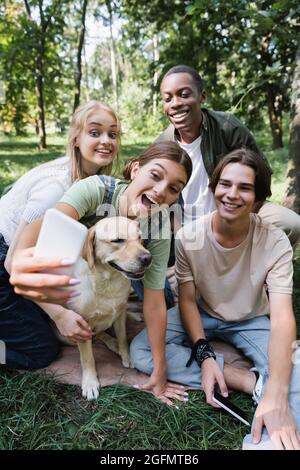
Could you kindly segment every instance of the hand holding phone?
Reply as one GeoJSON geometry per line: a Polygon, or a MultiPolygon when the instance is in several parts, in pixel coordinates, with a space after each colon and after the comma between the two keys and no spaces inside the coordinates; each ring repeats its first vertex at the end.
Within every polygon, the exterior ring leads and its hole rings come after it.
{"type": "Polygon", "coordinates": [[[49,257],[58,257],[70,260],[70,265],[66,267],[62,267],[46,270],[47,273],[72,275],[73,266],[79,258],[82,249],[87,235],[87,228],[82,224],[61,212],[55,209],[48,209],[45,214],[35,249],[34,253],[34,257],[41,257],[45,258],[49,257]]]}
{"type": "Polygon", "coordinates": [[[249,426],[250,426],[250,424],[247,420],[247,418],[246,413],[237,406],[230,401],[230,400],[219,393],[219,388],[216,384],[213,394],[212,398],[214,402],[238,419],[245,424],[249,426]]]}

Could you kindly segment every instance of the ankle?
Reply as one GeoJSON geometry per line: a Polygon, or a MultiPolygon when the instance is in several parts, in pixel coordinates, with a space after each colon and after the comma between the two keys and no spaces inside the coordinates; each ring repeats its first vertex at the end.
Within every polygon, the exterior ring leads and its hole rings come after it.
{"type": "Polygon", "coordinates": [[[226,384],[228,388],[233,390],[240,391],[247,394],[252,395],[256,382],[256,377],[254,372],[250,370],[243,368],[238,368],[231,365],[224,363],[224,375],[226,384]]]}
{"type": "Polygon", "coordinates": [[[247,371],[247,373],[245,377],[244,386],[245,387],[243,391],[247,394],[250,395],[252,395],[257,381],[257,377],[255,373],[252,371],[247,371]]]}

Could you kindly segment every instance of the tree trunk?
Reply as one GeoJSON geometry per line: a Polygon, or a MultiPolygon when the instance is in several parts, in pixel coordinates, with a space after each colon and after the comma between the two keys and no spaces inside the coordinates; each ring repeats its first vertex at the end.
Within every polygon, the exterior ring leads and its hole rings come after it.
{"type": "Polygon", "coordinates": [[[153,52],[154,66],[153,85],[152,109],[153,116],[156,116],[157,112],[158,102],[158,95],[157,91],[158,77],[158,68],[157,70],[159,58],[158,39],[158,35],[156,32],[153,36],[153,52]]]}
{"type": "Polygon", "coordinates": [[[75,78],[75,94],[74,98],[73,111],[77,108],[80,102],[80,94],[82,74],[82,52],[84,44],[85,32],[86,29],[85,24],[86,13],[88,2],[88,0],[83,0],[81,20],[80,33],[78,46],[77,53],[77,68],[75,78]]]}
{"type": "Polygon", "coordinates": [[[89,75],[89,67],[87,59],[86,50],[85,45],[83,48],[84,65],[84,69],[85,75],[84,73],[85,87],[85,100],[88,101],[90,100],[90,89],[89,82],[90,84],[89,75]]]}
{"type": "Polygon", "coordinates": [[[291,110],[290,138],[289,143],[289,157],[287,179],[287,187],[285,195],[284,205],[289,208],[300,214],[300,46],[299,44],[296,56],[296,67],[294,73],[292,87],[291,110]]]}
{"type": "MultiPolygon", "coordinates": [[[[37,48],[36,67],[35,87],[37,100],[38,114],[38,123],[39,145],[39,149],[42,150],[47,148],[46,141],[45,115],[44,106],[44,81],[43,62],[45,54],[45,38],[47,27],[48,26],[44,19],[43,4],[43,0],[39,0],[38,5],[40,17],[39,43],[37,48]]],[[[27,0],[24,0],[25,5],[27,14],[31,21],[33,21],[31,14],[30,6],[27,0]]]]}
{"type": "Polygon", "coordinates": [[[37,118],[35,118],[34,122],[35,120],[35,131],[37,138],[39,135],[39,127],[37,118]]]}
{"type": "MultiPolygon", "coordinates": [[[[282,133],[282,97],[276,92],[276,88],[273,84],[268,82],[264,87],[265,91],[271,132],[272,134],[273,145],[273,149],[283,148],[282,133]]],[[[273,62],[272,60],[272,56],[269,49],[271,41],[272,36],[272,32],[267,32],[263,37],[261,43],[261,50],[260,48],[261,58],[262,61],[265,65],[265,67],[272,67],[273,62]]]]}
{"type": "Polygon", "coordinates": [[[109,15],[110,37],[110,45],[111,61],[111,65],[112,83],[113,85],[114,103],[115,110],[118,114],[119,110],[119,103],[117,77],[116,58],[115,47],[115,43],[113,35],[113,17],[112,13],[111,0],[106,0],[106,4],[108,11],[109,15]]]}
{"type": "Polygon", "coordinates": [[[266,88],[266,92],[268,111],[270,125],[272,136],[272,145],[273,149],[283,148],[282,131],[282,96],[278,95],[271,84],[267,84],[266,88]]]}
{"type": "Polygon", "coordinates": [[[41,54],[37,57],[37,68],[36,87],[36,92],[38,108],[38,119],[39,141],[39,149],[42,150],[47,148],[46,141],[45,117],[44,107],[43,90],[44,87],[43,82],[43,63],[42,61],[43,53],[41,50],[41,54]]]}

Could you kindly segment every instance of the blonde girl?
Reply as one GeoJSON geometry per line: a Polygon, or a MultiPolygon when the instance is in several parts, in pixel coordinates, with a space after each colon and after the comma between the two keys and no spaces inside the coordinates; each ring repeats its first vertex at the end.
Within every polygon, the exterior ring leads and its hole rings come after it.
{"type": "MultiPolygon", "coordinates": [[[[19,322],[21,329],[24,316],[31,318],[36,332],[36,338],[39,342],[39,329],[45,326],[49,340],[53,337],[51,330],[48,326],[49,317],[45,314],[45,310],[55,322],[62,335],[75,339],[79,327],[89,333],[89,327],[80,316],[71,311],[57,310],[53,311],[28,301],[21,296],[16,294],[9,282],[9,273],[12,256],[18,241],[26,226],[43,215],[48,208],[53,206],[60,200],[64,193],[74,182],[95,174],[110,174],[114,162],[118,160],[118,153],[120,145],[120,122],[114,111],[108,106],[96,101],[90,101],[77,107],[72,119],[69,134],[66,156],[48,162],[34,168],[21,177],[7,194],[1,198],[0,203],[0,340],[2,331],[14,329],[14,322],[19,322]]],[[[42,367],[53,359],[53,353],[45,348],[38,358],[32,362],[30,347],[26,348],[24,354],[13,353],[12,363],[17,367],[42,367]]],[[[26,326],[24,322],[23,332],[26,337],[26,326]]],[[[22,337],[18,337],[15,341],[22,341],[22,337]]]]}

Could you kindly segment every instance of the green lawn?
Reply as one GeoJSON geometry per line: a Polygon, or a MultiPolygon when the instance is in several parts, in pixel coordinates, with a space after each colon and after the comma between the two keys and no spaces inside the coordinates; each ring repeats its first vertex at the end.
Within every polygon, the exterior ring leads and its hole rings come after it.
{"type": "MultiPolygon", "coordinates": [[[[36,140],[35,136],[18,138],[11,138],[0,136],[0,194],[6,186],[12,183],[27,171],[37,165],[61,156],[65,155],[66,136],[49,135],[47,140],[48,144],[47,150],[43,151],[39,151],[36,144],[36,140]]],[[[120,157],[120,168],[122,168],[122,164],[128,157],[138,156],[151,142],[150,138],[147,140],[145,139],[133,145],[127,144],[125,138],[120,157]]]]}
{"type": "MultiPolygon", "coordinates": [[[[0,449],[99,449],[106,450],[119,449],[190,450],[211,449],[239,449],[247,428],[226,414],[215,411],[205,403],[201,392],[191,392],[188,404],[178,404],[178,409],[170,408],[160,403],[150,395],[122,385],[117,385],[104,388],[96,403],[89,403],[81,397],[79,387],[59,384],[53,377],[31,373],[17,374],[0,368],[0,449]]],[[[33,138],[12,139],[0,138],[0,191],[31,167],[52,158],[63,155],[65,137],[50,136],[48,151],[38,152],[33,138]]],[[[280,200],[285,178],[287,151],[273,152],[264,147],[265,139],[261,135],[261,144],[271,162],[274,172],[274,188],[275,200],[280,200]]],[[[298,318],[300,314],[300,249],[295,266],[295,290],[294,303],[298,318]]],[[[250,398],[233,392],[232,397],[233,401],[244,409],[250,420],[255,409],[250,398]]],[[[139,154],[151,140],[130,145],[125,142],[123,146],[122,159],[139,154]]]]}
{"type": "MultiPolygon", "coordinates": [[[[0,420],[1,424],[0,435],[0,449],[91,449],[104,450],[121,449],[125,450],[144,449],[150,450],[225,449],[239,449],[243,436],[247,430],[245,426],[230,418],[227,414],[214,411],[204,403],[202,393],[191,391],[188,403],[178,405],[178,409],[167,407],[156,400],[153,396],[123,385],[117,385],[104,388],[96,403],[90,403],[81,397],[79,387],[60,384],[51,377],[31,373],[15,374],[2,371],[0,379],[0,420]]],[[[234,401],[246,410],[250,419],[254,411],[251,400],[234,394],[234,401]]]]}
{"type": "MultiPolygon", "coordinates": [[[[30,168],[54,158],[64,155],[66,142],[66,136],[49,135],[47,140],[48,142],[48,149],[42,152],[37,149],[36,140],[35,136],[18,138],[0,137],[0,195],[6,186],[13,182],[30,168]]],[[[281,204],[285,189],[286,177],[286,172],[288,156],[287,148],[282,149],[275,151],[269,149],[267,138],[269,137],[262,132],[257,134],[257,140],[267,156],[273,170],[272,189],[272,200],[281,204]]],[[[125,136],[122,141],[122,148],[120,162],[120,169],[122,168],[122,164],[128,157],[137,156],[153,141],[155,137],[146,139],[138,140],[133,144],[128,143],[125,136]]]]}

